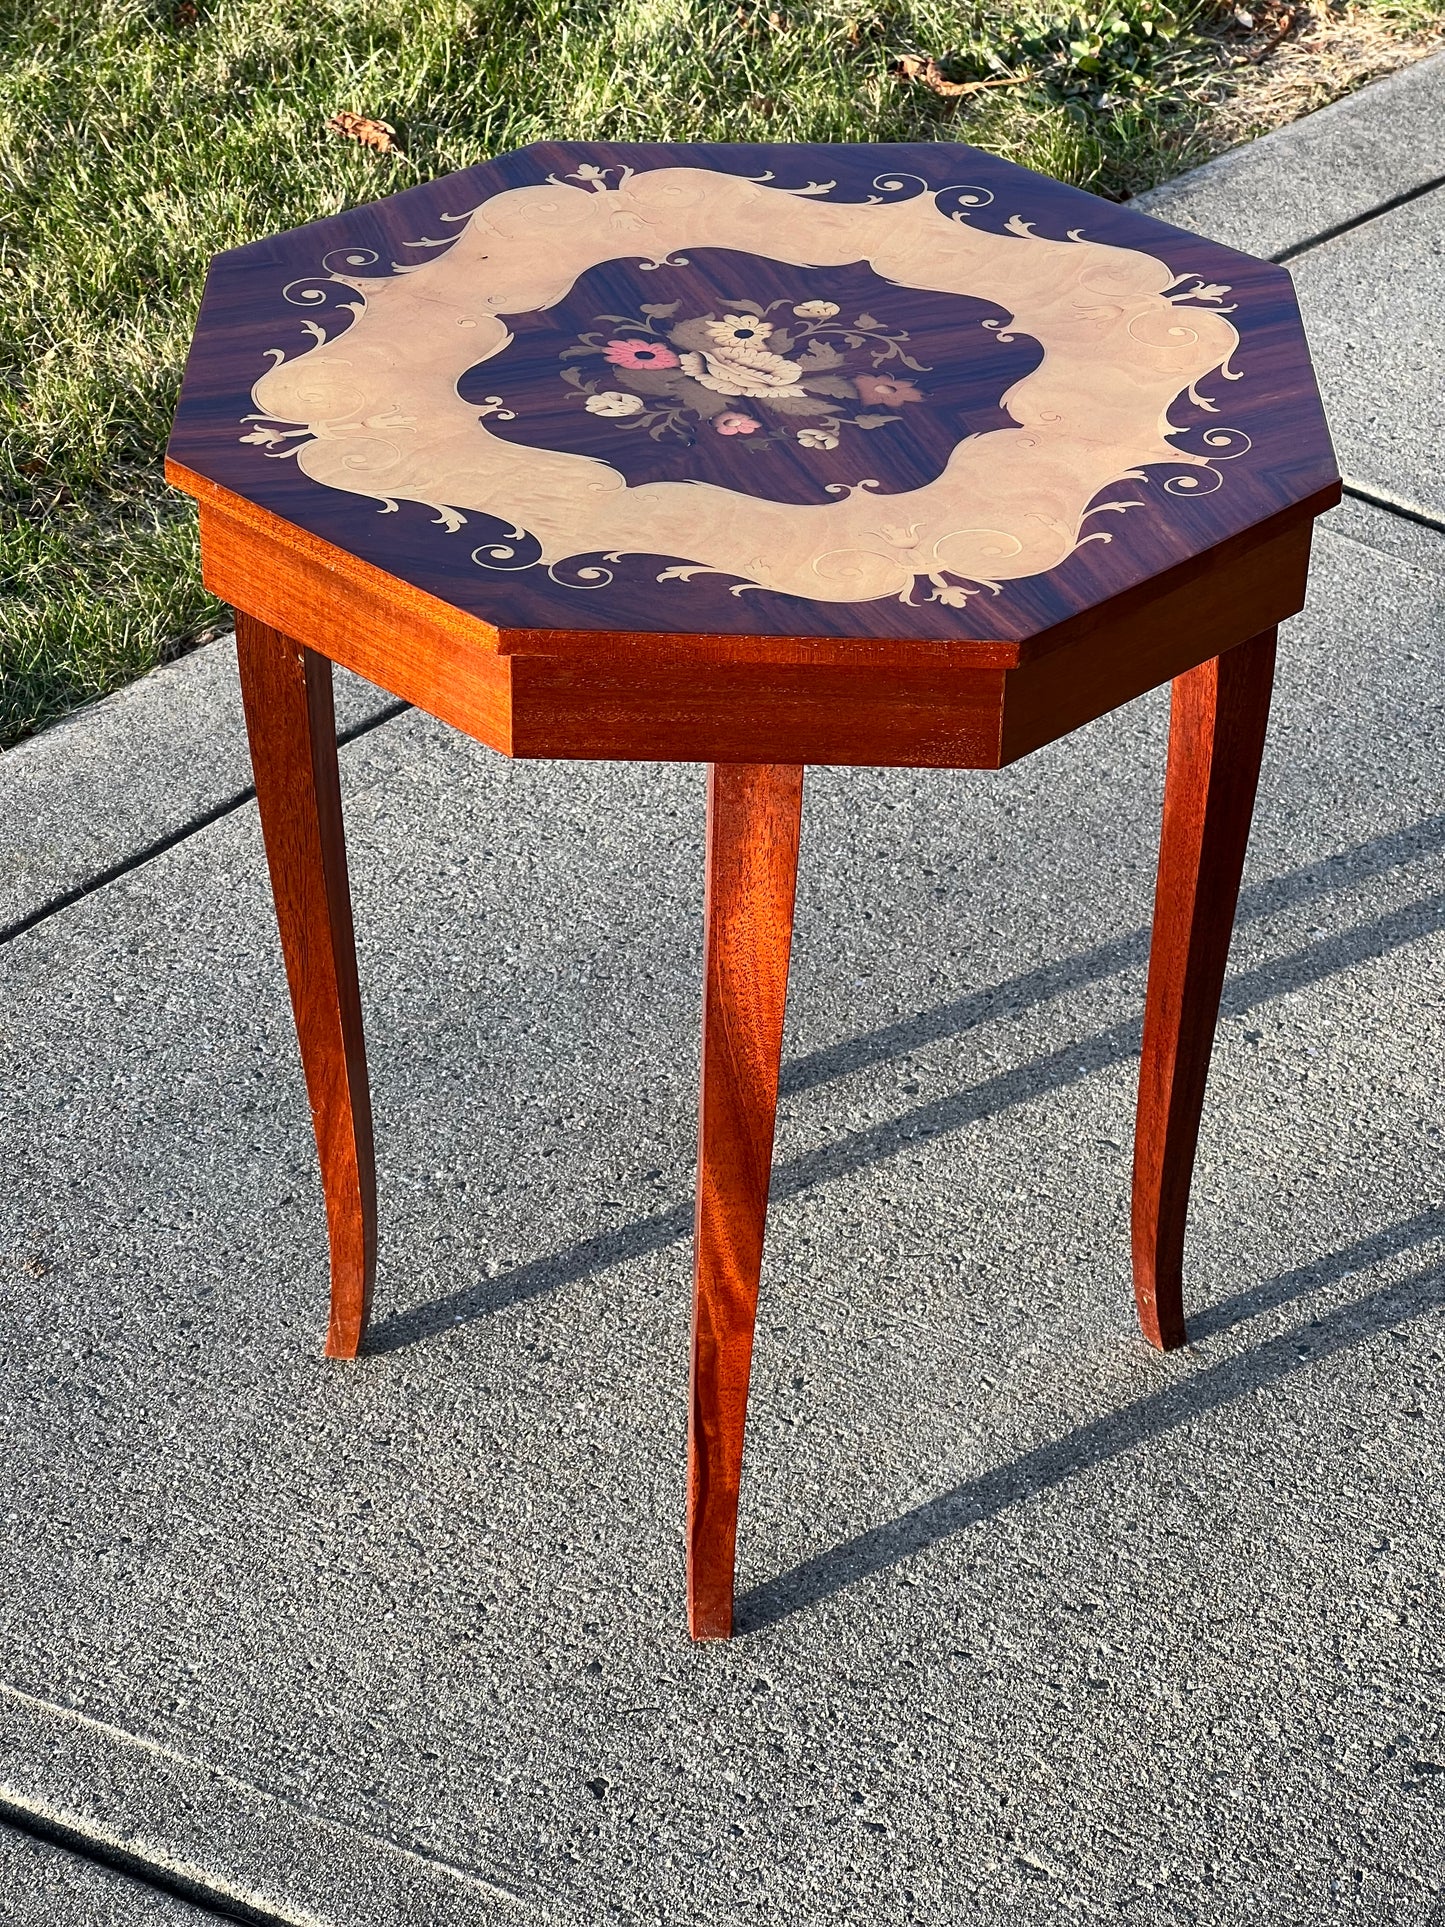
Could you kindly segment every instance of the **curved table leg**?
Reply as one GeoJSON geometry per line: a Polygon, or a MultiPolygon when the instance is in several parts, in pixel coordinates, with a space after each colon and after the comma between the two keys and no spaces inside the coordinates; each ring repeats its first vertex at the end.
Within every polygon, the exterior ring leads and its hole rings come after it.
{"type": "Polygon", "coordinates": [[[726,1638],[732,1631],[736,1523],[752,1345],[764,1239],[797,867],[803,776],[801,765],[711,765],[708,778],[705,987],[689,1439],[688,1564],[689,1624],[694,1638],[726,1638]]]}
{"type": "Polygon", "coordinates": [[[331,1255],[331,1299],[326,1354],[355,1357],[369,1313],[376,1252],[376,1210],[371,1114],[341,813],[330,661],[238,611],[236,626],[242,691],[262,829],[323,1180],[331,1255]]]}
{"type": "Polygon", "coordinates": [[[1272,629],[1176,678],[1172,692],[1171,724],[1136,1126],[1133,1195],[1134,1286],[1141,1328],[1150,1342],[1164,1351],[1185,1343],[1181,1268],[1189,1194],[1209,1063],[1268,719],[1277,637],[1272,629]]]}

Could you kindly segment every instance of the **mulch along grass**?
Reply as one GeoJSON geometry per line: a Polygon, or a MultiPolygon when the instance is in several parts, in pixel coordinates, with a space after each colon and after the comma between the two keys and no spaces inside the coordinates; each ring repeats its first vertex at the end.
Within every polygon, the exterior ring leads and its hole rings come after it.
{"type": "Polygon", "coordinates": [[[84,7],[0,0],[0,360],[0,744],[9,743],[201,640],[225,619],[199,583],[193,511],[162,484],[160,460],[208,256],[540,138],[639,140],[965,140],[1112,198],[1122,198],[1428,49],[1445,27],[1445,0],[1342,0],[1338,7],[1109,0],[1109,4],[873,5],[864,0],[210,0],[89,0],[84,7]],[[389,123],[396,137],[370,146],[327,127],[347,113],[389,123]]]}

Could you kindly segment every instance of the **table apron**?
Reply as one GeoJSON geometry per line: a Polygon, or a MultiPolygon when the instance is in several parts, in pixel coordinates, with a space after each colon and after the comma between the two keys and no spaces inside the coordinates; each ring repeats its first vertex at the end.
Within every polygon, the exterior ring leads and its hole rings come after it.
{"type": "Polygon", "coordinates": [[[201,504],[202,556],[206,585],[223,600],[501,752],[519,758],[784,763],[927,767],[1000,767],[1279,623],[1304,604],[1312,523],[1304,520],[1120,611],[1101,610],[1099,621],[1059,646],[1009,669],[931,659],[915,664],[677,661],[498,652],[478,644],[474,626],[402,584],[340,576],[309,558],[280,550],[216,508],[201,504]]]}

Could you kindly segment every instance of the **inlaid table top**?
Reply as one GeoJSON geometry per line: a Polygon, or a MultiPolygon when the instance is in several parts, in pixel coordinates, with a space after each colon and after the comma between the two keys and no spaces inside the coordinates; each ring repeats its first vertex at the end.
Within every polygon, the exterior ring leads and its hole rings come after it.
{"type": "Polygon", "coordinates": [[[492,639],[633,634],[1017,645],[1278,517],[1314,513],[1339,486],[1291,285],[1284,271],[957,144],[875,147],[570,145],[537,146],[217,258],[210,272],[169,453],[170,477],[205,500],[239,499],[484,624],[492,639]]]}

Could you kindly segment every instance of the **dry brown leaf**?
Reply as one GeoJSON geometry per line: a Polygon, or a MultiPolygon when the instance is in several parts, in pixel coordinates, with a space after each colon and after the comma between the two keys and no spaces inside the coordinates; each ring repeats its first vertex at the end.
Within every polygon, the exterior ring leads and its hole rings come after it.
{"type": "Polygon", "coordinates": [[[173,12],[173,24],[178,28],[190,28],[198,23],[198,10],[195,0],[177,0],[173,12]]]}
{"type": "Polygon", "coordinates": [[[1289,34],[1297,22],[1299,16],[1297,10],[1289,9],[1284,14],[1263,46],[1249,54],[1249,58],[1253,64],[1258,64],[1269,56],[1289,34]]]}
{"type": "Polygon", "coordinates": [[[958,82],[949,79],[934,56],[904,55],[890,64],[889,71],[902,80],[919,83],[942,98],[964,98],[989,88],[1019,84],[1029,77],[1023,75],[958,82]]]}
{"type": "Polygon", "coordinates": [[[399,152],[395,137],[395,129],[386,122],[342,110],[332,115],[326,122],[327,130],[359,143],[378,153],[385,154],[399,152]]]}

